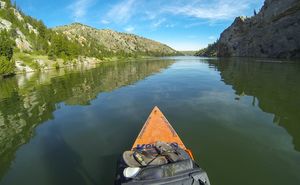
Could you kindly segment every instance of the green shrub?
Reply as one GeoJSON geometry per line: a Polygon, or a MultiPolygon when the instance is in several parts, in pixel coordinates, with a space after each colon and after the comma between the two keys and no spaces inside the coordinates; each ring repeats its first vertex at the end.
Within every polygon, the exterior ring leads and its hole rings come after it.
{"type": "Polygon", "coordinates": [[[215,57],[217,56],[218,48],[218,41],[214,42],[213,44],[209,44],[208,47],[207,47],[196,52],[195,56],[211,57],[215,57]]]}
{"type": "Polygon", "coordinates": [[[55,62],[53,66],[54,68],[58,70],[60,67],[61,66],[57,63],[59,62],[55,62]]]}
{"type": "Polygon", "coordinates": [[[48,54],[48,59],[51,60],[56,61],[57,59],[53,50],[50,50],[48,54]]]}
{"type": "Polygon", "coordinates": [[[27,65],[33,69],[37,70],[41,70],[40,69],[41,66],[36,62],[35,62],[31,55],[25,54],[26,55],[21,54],[23,55],[18,56],[18,59],[22,61],[27,65]]]}
{"type": "Polygon", "coordinates": [[[11,39],[9,33],[5,30],[4,30],[0,32],[0,56],[1,56],[5,57],[9,62],[12,58],[13,54],[13,49],[14,43],[11,39]]]}
{"type": "Polygon", "coordinates": [[[15,69],[15,66],[14,62],[10,61],[5,57],[4,56],[0,56],[0,75],[4,75],[13,74],[15,69]]]}

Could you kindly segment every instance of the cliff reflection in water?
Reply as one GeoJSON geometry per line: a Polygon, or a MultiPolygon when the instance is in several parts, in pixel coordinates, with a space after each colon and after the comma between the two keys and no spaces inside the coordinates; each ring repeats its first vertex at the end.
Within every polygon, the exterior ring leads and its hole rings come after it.
{"type": "Polygon", "coordinates": [[[300,84],[300,65],[293,63],[284,63],[251,59],[241,61],[237,58],[233,59],[222,59],[214,61],[209,60],[210,65],[211,65],[219,71],[222,79],[226,84],[231,85],[235,91],[237,96],[236,100],[245,95],[251,96],[253,97],[252,106],[259,106],[262,111],[269,113],[274,114],[273,122],[285,128],[289,134],[293,137],[293,142],[296,150],[300,152],[300,84]]]}
{"type": "Polygon", "coordinates": [[[173,63],[171,60],[161,60],[157,61],[125,62],[103,64],[96,68],[88,70],[83,70],[77,69],[74,73],[74,69],[70,71],[66,70],[54,71],[41,74],[30,74],[0,81],[0,149],[0,179],[9,167],[15,156],[15,153],[20,146],[28,142],[33,135],[37,125],[53,118],[53,112],[59,108],[58,103],[63,102],[69,105],[88,105],[99,93],[111,91],[120,87],[132,84],[154,73],[156,73],[166,68],[173,63]]]}

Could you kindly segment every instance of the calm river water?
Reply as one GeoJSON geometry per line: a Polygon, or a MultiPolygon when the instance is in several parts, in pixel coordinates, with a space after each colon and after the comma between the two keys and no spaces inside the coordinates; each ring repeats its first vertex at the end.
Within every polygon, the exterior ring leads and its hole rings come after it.
{"type": "Polygon", "coordinates": [[[155,105],[159,106],[188,147],[193,150],[197,163],[208,172],[212,185],[300,185],[300,67],[299,63],[254,59],[210,59],[191,57],[177,57],[160,59],[102,64],[92,69],[68,69],[38,74],[19,75],[11,79],[0,80],[0,185],[99,185],[113,184],[117,159],[123,151],[130,148],[150,112],[155,105]]]}

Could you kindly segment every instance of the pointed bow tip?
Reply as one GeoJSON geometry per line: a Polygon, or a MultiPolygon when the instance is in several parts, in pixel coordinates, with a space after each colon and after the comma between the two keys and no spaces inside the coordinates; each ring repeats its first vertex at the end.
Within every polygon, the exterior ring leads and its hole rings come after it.
{"type": "Polygon", "coordinates": [[[156,113],[157,112],[161,112],[161,110],[157,107],[159,106],[155,106],[152,111],[152,112],[156,113]]]}
{"type": "Polygon", "coordinates": [[[152,109],[155,110],[160,110],[158,106],[156,106],[152,109]]]}

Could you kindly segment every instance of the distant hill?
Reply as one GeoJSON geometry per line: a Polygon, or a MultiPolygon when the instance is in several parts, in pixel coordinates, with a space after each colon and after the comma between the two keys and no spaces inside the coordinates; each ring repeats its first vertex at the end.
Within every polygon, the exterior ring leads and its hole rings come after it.
{"type": "Polygon", "coordinates": [[[55,31],[60,32],[67,36],[69,39],[74,40],[78,42],[83,46],[93,46],[93,48],[97,48],[99,53],[108,52],[133,55],[135,54],[151,56],[162,56],[175,55],[179,53],[167,45],[148,39],[132,34],[116,32],[116,31],[105,29],[99,29],[93,28],[89,26],[78,23],[75,23],[70,25],[62,26],[54,28],[55,31]]]}
{"type": "Polygon", "coordinates": [[[189,56],[194,56],[195,55],[197,51],[179,51],[182,55],[189,56]]]}

